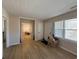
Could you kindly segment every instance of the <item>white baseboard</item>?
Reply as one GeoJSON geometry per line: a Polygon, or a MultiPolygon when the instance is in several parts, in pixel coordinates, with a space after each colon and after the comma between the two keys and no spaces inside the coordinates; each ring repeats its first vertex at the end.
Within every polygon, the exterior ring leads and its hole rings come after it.
{"type": "Polygon", "coordinates": [[[8,47],[15,45],[20,44],[20,42],[16,43],[11,43],[8,47]]]}
{"type": "Polygon", "coordinates": [[[61,49],[65,50],[75,55],[76,55],[78,54],[65,48],[61,46],[58,47],[63,48],[61,49]]]}

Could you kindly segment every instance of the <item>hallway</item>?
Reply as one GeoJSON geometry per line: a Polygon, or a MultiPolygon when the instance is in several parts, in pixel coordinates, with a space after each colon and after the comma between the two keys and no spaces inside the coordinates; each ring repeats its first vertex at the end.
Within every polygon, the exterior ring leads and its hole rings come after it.
{"type": "Polygon", "coordinates": [[[23,36],[22,42],[23,44],[26,43],[28,41],[29,41],[33,40],[31,35],[26,35],[28,34],[24,35],[23,36]]]}

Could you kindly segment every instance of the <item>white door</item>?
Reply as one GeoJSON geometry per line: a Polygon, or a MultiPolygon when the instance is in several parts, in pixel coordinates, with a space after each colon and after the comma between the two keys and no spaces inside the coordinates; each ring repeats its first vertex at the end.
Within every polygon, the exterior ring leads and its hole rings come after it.
{"type": "Polygon", "coordinates": [[[40,22],[39,21],[37,30],[38,34],[38,40],[44,39],[43,38],[43,22],[40,22]]]}

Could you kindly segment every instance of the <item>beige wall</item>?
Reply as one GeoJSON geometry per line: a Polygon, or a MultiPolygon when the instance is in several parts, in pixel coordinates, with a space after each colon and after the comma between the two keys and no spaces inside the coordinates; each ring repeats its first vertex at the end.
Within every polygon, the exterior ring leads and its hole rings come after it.
{"type": "Polygon", "coordinates": [[[22,30],[23,32],[27,32],[32,33],[33,31],[32,32],[33,28],[32,30],[32,24],[30,23],[22,23],[22,30]]]}
{"type": "MultiPolygon", "coordinates": [[[[51,33],[49,32],[54,33],[54,22],[57,21],[62,20],[66,20],[74,18],[77,18],[77,11],[75,10],[70,12],[54,17],[53,17],[44,21],[44,37],[47,41],[48,34],[51,33]]],[[[60,39],[60,47],[74,54],[78,53],[77,52],[77,42],[72,41],[68,40],[60,39]]]]}
{"type": "Polygon", "coordinates": [[[47,41],[48,40],[48,36],[50,32],[53,32],[52,25],[53,27],[53,22],[51,21],[45,21],[44,24],[44,37],[47,41]]]}

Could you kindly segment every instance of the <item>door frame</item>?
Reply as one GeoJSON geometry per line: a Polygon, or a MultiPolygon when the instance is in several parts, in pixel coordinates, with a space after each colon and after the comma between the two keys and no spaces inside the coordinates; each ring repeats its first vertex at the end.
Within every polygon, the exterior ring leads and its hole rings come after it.
{"type": "Polygon", "coordinates": [[[33,40],[35,40],[35,21],[33,20],[21,19],[20,17],[20,43],[22,43],[21,34],[22,34],[21,30],[22,26],[21,24],[23,23],[22,20],[27,21],[32,21],[33,23],[33,30],[32,28],[33,32],[33,36],[32,34],[33,40]]]}
{"type": "MultiPolygon", "coordinates": [[[[4,24],[4,27],[6,27],[6,29],[4,28],[6,33],[5,33],[5,47],[8,47],[7,42],[8,42],[8,38],[7,35],[8,35],[8,28],[7,27],[8,26],[8,18],[4,16],[2,16],[2,22],[3,22],[2,25],[3,25],[3,23],[6,23],[6,25],[4,24]],[[5,19],[3,20],[3,18],[5,19]]],[[[3,28],[2,28],[2,32],[3,32],[3,28]]],[[[2,33],[3,34],[3,33],[2,33]]],[[[2,35],[3,36],[3,35],[2,35]]]]}

